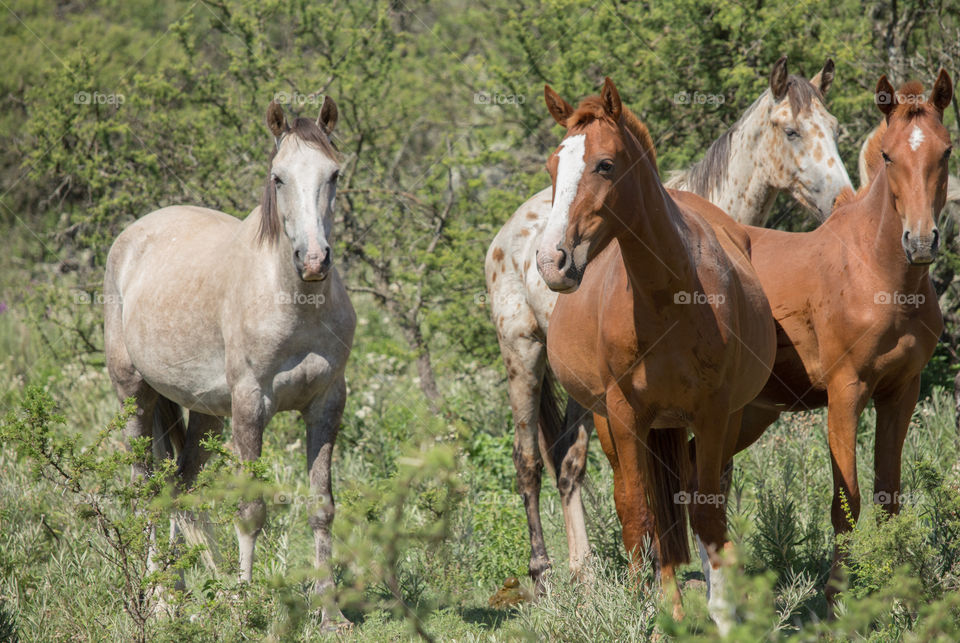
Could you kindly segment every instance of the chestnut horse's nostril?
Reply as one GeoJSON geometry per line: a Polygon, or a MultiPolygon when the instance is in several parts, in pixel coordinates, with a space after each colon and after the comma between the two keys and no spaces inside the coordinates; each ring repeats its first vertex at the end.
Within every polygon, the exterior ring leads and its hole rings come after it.
{"type": "Polygon", "coordinates": [[[934,253],[938,250],[939,244],[939,232],[937,228],[933,228],[932,232],[933,236],[933,240],[931,245],[931,249],[934,253]]]}
{"type": "Polygon", "coordinates": [[[909,241],[909,237],[910,235],[909,230],[905,230],[903,234],[903,242],[906,243],[909,241]]]}
{"type": "Polygon", "coordinates": [[[561,272],[565,271],[568,255],[562,247],[559,246],[556,248],[560,255],[556,265],[561,272]]]}

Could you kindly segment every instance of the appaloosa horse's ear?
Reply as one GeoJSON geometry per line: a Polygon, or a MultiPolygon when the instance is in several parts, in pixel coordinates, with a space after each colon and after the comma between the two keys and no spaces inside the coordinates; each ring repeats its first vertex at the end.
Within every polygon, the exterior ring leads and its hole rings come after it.
{"type": "Polygon", "coordinates": [[[601,93],[601,100],[606,112],[615,122],[619,121],[622,111],[622,103],[618,92],[612,80],[608,77],[605,77],[604,86],[601,93]]]}
{"type": "Polygon", "coordinates": [[[333,99],[325,95],[317,121],[317,125],[321,127],[328,135],[331,134],[338,120],[338,109],[333,99]]]}
{"type": "Polygon", "coordinates": [[[566,127],[566,121],[573,112],[574,108],[562,98],[549,85],[545,85],[544,92],[545,103],[549,112],[559,125],[566,127]]]}
{"type": "Polygon", "coordinates": [[[885,74],[879,80],[875,92],[875,100],[881,112],[883,112],[887,119],[896,105],[895,98],[895,91],[885,74]]]}
{"type": "Polygon", "coordinates": [[[778,101],[783,98],[787,90],[788,71],[787,64],[787,57],[785,54],[776,62],[771,70],[769,83],[772,94],[775,100],[778,101]]]}
{"type": "Polygon", "coordinates": [[[827,58],[822,69],[810,80],[811,84],[819,90],[822,95],[825,95],[831,84],[834,78],[834,63],[831,58],[827,58]]]}
{"type": "Polygon", "coordinates": [[[266,120],[266,124],[273,135],[275,139],[279,139],[281,135],[287,131],[288,127],[282,106],[275,101],[271,101],[267,111],[266,120]]]}
{"type": "Polygon", "coordinates": [[[952,81],[948,73],[945,69],[941,68],[938,76],[930,95],[929,100],[937,109],[940,113],[942,121],[942,116],[945,110],[949,105],[953,96],[953,90],[952,81]]]}

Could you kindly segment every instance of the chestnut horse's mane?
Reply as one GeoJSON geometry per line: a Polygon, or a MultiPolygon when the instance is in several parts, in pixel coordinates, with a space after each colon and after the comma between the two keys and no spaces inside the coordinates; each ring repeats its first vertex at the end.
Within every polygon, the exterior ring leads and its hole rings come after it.
{"type": "MultiPolygon", "coordinates": [[[[571,129],[585,126],[595,120],[613,121],[606,112],[600,96],[591,96],[582,100],[574,112],[566,121],[566,126],[571,129]]],[[[659,172],[656,157],[656,150],[648,129],[644,123],[628,108],[624,105],[621,112],[621,120],[623,125],[635,136],[646,154],[659,178],[659,172]]]]}
{"type": "Polygon", "coordinates": [[[889,120],[896,118],[911,120],[922,117],[932,110],[937,109],[927,101],[921,81],[912,80],[904,83],[896,92],[897,105],[890,113],[888,118],[883,119],[870,136],[864,151],[864,159],[866,166],[866,173],[869,180],[862,184],[855,194],[852,190],[846,189],[840,193],[834,203],[834,209],[861,199],[869,190],[870,185],[879,172],[883,165],[882,154],[882,139],[887,129],[889,120]]]}

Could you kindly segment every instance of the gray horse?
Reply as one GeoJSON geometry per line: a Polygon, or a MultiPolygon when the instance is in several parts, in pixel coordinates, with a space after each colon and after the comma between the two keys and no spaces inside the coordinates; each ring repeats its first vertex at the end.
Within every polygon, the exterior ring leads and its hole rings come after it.
{"type": "MultiPolygon", "coordinates": [[[[310,523],[315,537],[315,563],[321,574],[313,587],[319,594],[334,586],[327,565],[331,550],[331,525],[334,514],[330,472],[332,452],[346,398],[344,370],[352,345],[357,318],[340,277],[331,264],[330,238],[339,165],[330,137],[339,112],[331,98],[325,98],[318,120],[299,118],[289,126],[280,105],[272,101],[267,112],[267,124],[275,138],[276,148],[261,204],[243,221],[221,212],[193,206],[175,206],[152,212],[129,226],[115,241],[109,253],[105,275],[105,349],[108,369],[119,399],[135,398],[138,411],[125,428],[128,439],[151,436],[156,455],[177,453],[179,485],[189,488],[209,454],[199,444],[205,436],[221,432],[225,415],[232,417],[233,440],[242,461],[253,461],[261,455],[263,430],[275,412],[299,410],[307,425],[307,463],[312,494],[310,523]],[[189,409],[189,423],[184,425],[181,408],[189,409]]],[[[250,582],[256,538],[265,523],[266,509],[262,496],[240,502],[236,528],[239,544],[240,580],[250,582]]],[[[323,610],[323,624],[329,626],[344,620],[338,608],[323,610]]],[[[135,467],[135,474],[148,475],[146,462],[135,467]]]]}

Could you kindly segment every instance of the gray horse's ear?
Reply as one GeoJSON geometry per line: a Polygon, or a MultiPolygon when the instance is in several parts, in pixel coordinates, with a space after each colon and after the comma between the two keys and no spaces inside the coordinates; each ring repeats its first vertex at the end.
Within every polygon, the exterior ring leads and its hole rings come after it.
{"type": "Polygon", "coordinates": [[[333,99],[325,95],[317,121],[317,125],[321,127],[328,135],[331,134],[338,120],[338,109],[333,99]]]}
{"type": "Polygon", "coordinates": [[[834,78],[834,71],[835,67],[832,58],[827,58],[823,67],[819,73],[810,80],[811,84],[819,90],[821,95],[825,95],[831,84],[834,78]]]}
{"type": "Polygon", "coordinates": [[[787,64],[787,56],[783,55],[774,65],[770,74],[769,84],[774,99],[778,101],[783,98],[787,90],[788,71],[787,64]]]}
{"type": "Polygon", "coordinates": [[[278,140],[288,129],[286,120],[282,106],[275,101],[271,101],[266,114],[266,123],[273,136],[278,140]]]}

